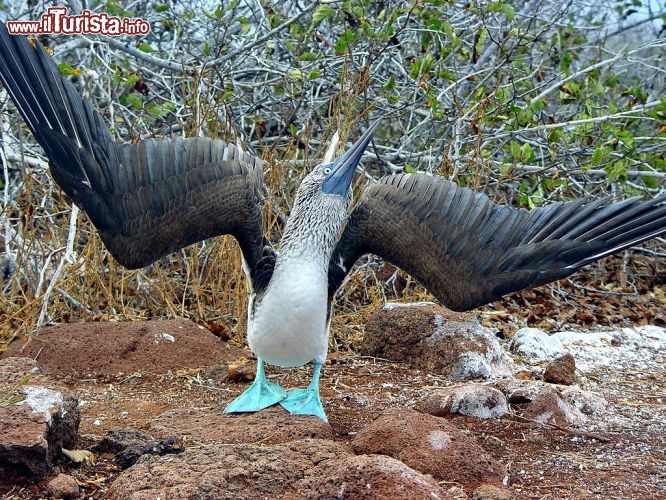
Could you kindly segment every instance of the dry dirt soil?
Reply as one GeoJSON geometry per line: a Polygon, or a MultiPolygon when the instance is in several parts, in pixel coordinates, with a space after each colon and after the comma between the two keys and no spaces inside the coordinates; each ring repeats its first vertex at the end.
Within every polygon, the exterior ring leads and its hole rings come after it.
{"type": "MultiPolygon", "coordinates": [[[[91,447],[109,429],[129,427],[149,432],[151,420],[170,409],[205,408],[217,412],[248,385],[242,368],[230,370],[237,381],[228,381],[229,362],[249,353],[218,340],[208,332],[186,320],[147,323],[96,323],[50,327],[48,335],[38,335],[25,347],[16,342],[5,355],[22,355],[37,358],[47,374],[73,391],[83,404],[80,431],[82,448],[91,447]],[[169,331],[188,332],[185,343],[156,342],[155,338],[169,331]]],[[[517,498],[552,499],[649,499],[666,498],[666,373],[663,369],[637,370],[623,368],[619,371],[585,374],[584,388],[606,396],[620,425],[592,421],[585,429],[569,429],[547,426],[513,415],[487,421],[453,415],[450,420],[458,427],[470,430],[489,453],[508,468],[511,488],[517,498]]],[[[336,440],[346,442],[361,428],[389,408],[411,405],[434,389],[453,384],[444,378],[419,371],[402,364],[373,359],[335,354],[329,358],[321,382],[322,396],[336,440]]],[[[85,498],[105,498],[109,486],[120,472],[112,455],[98,454],[94,465],[75,465],[63,459],[57,468],[79,480],[85,498]]],[[[3,483],[0,479],[0,499],[39,498],[45,490],[45,483],[3,483]]],[[[309,369],[279,370],[270,368],[269,377],[287,388],[307,384],[310,374],[309,369]]],[[[469,498],[469,492],[450,484],[457,498],[469,498]]],[[[537,377],[526,371],[521,377],[537,377]]]]}
{"type": "MultiPolygon", "coordinates": [[[[246,387],[253,374],[253,361],[229,367],[249,352],[227,344],[199,326],[183,320],[160,323],[95,323],[52,326],[48,335],[38,333],[29,344],[15,343],[3,356],[18,355],[36,358],[47,375],[73,391],[81,401],[80,448],[92,447],[110,428],[133,428],[150,432],[151,421],[168,410],[195,408],[217,413],[246,387]],[[180,341],[174,344],[161,334],[178,331],[180,341]]],[[[608,369],[577,372],[579,387],[604,397],[611,404],[601,418],[592,416],[582,429],[547,426],[522,417],[516,406],[507,417],[486,420],[450,415],[452,424],[471,431],[488,453],[507,467],[510,487],[516,498],[537,499],[666,499],[666,370],[663,365],[666,353],[656,354],[656,363],[621,363],[608,369]]],[[[555,285],[513,295],[496,304],[475,313],[486,326],[494,327],[500,337],[513,335],[519,326],[535,326],[551,331],[574,325],[578,328],[648,324],[666,327],[666,275],[653,258],[639,260],[644,263],[627,276],[621,259],[607,259],[604,270],[579,273],[573,281],[564,280],[555,285]]],[[[398,363],[361,357],[350,353],[330,353],[321,382],[322,397],[336,441],[349,442],[360,429],[389,408],[410,407],[435,389],[453,385],[450,380],[398,363]]],[[[57,470],[76,477],[84,498],[106,498],[109,486],[121,472],[112,454],[99,453],[94,465],[76,465],[63,458],[57,470]]],[[[0,499],[41,498],[46,482],[4,482],[0,477],[0,499]]],[[[308,384],[310,368],[283,370],[268,367],[268,377],[287,388],[308,384]]],[[[515,376],[539,381],[543,366],[528,366],[515,376]]],[[[446,484],[456,498],[470,498],[472,494],[455,484],[446,484]]],[[[186,446],[198,445],[185,439],[186,446]]]]}

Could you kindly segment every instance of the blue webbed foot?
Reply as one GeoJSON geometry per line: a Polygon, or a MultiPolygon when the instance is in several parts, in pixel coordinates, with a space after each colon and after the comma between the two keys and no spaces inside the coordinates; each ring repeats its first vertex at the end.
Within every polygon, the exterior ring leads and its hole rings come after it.
{"type": "Polygon", "coordinates": [[[224,413],[256,412],[271,406],[284,400],[287,396],[286,392],[280,385],[267,381],[264,370],[263,360],[258,359],[257,366],[257,373],[254,381],[248,389],[235,399],[224,409],[224,413]]]}
{"type": "Polygon", "coordinates": [[[319,394],[319,378],[321,367],[321,363],[317,362],[313,362],[313,377],[311,382],[306,389],[294,389],[289,391],[286,398],[280,401],[280,405],[292,414],[299,415],[308,415],[317,416],[325,422],[329,422],[322,406],[319,394]]]}
{"type": "Polygon", "coordinates": [[[327,423],[328,420],[324,411],[318,392],[309,388],[297,389],[290,390],[287,394],[287,398],[280,401],[280,405],[282,406],[292,414],[299,415],[308,415],[317,416],[327,423]]]}

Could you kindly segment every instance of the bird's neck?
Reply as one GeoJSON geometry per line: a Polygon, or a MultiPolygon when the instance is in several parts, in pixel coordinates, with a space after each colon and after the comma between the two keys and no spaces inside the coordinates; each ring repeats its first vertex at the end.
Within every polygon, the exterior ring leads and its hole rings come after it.
{"type": "Polygon", "coordinates": [[[322,229],[313,225],[309,227],[305,224],[295,224],[290,227],[289,223],[285,229],[278,255],[278,260],[285,260],[290,258],[307,259],[308,261],[320,263],[327,268],[333,249],[335,243],[330,234],[325,234],[322,229]]]}
{"type": "Polygon", "coordinates": [[[324,269],[328,269],[328,264],[338,237],[341,222],[329,217],[321,217],[321,214],[303,207],[295,206],[285,228],[281,243],[278,260],[284,260],[292,258],[305,259],[314,263],[321,264],[324,269]]]}

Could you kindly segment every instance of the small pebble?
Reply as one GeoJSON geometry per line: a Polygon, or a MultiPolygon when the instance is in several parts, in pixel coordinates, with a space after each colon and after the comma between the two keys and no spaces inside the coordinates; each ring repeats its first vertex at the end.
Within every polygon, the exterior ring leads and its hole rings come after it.
{"type": "Polygon", "coordinates": [[[74,477],[64,474],[59,474],[50,481],[47,486],[49,492],[52,497],[56,499],[69,499],[78,497],[80,492],[78,483],[74,477]]]}
{"type": "Polygon", "coordinates": [[[566,353],[548,364],[544,373],[544,380],[549,383],[565,385],[570,385],[574,383],[576,369],[575,360],[572,354],[566,353]]]}

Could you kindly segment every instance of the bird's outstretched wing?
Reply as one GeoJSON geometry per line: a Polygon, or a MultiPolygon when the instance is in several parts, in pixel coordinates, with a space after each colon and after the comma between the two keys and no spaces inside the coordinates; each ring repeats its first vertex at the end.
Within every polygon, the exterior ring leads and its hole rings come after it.
{"type": "Polygon", "coordinates": [[[493,301],[512,292],[548,283],[569,275],[586,264],[666,232],[666,195],[645,202],[635,198],[615,203],[602,199],[591,202],[581,199],[564,203],[556,203],[529,211],[493,204],[488,197],[441,178],[424,174],[399,174],[385,177],[365,189],[353,210],[331,259],[329,270],[329,298],[335,293],[358,258],[367,253],[373,253],[405,270],[418,280],[448,308],[459,311],[468,310],[493,301]]]}
{"type": "Polygon", "coordinates": [[[263,235],[261,213],[262,164],[260,160],[227,143],[206,138],[148,140],[135,144],[120,145],[113,141],[102,118],[62,75],[40,44],[33,45],[23,36],[12,36],[0,22],[0,77],[26,123],[48,156],[53,177],[60,186],[89,216],[112,255],[123,265],[130,268],[142,267],[165,255],[191,244],[220,234],[232,234],[238,240],[249,268],[255,289],[268,282],[274,261],[273,249],[263,235]]]}

